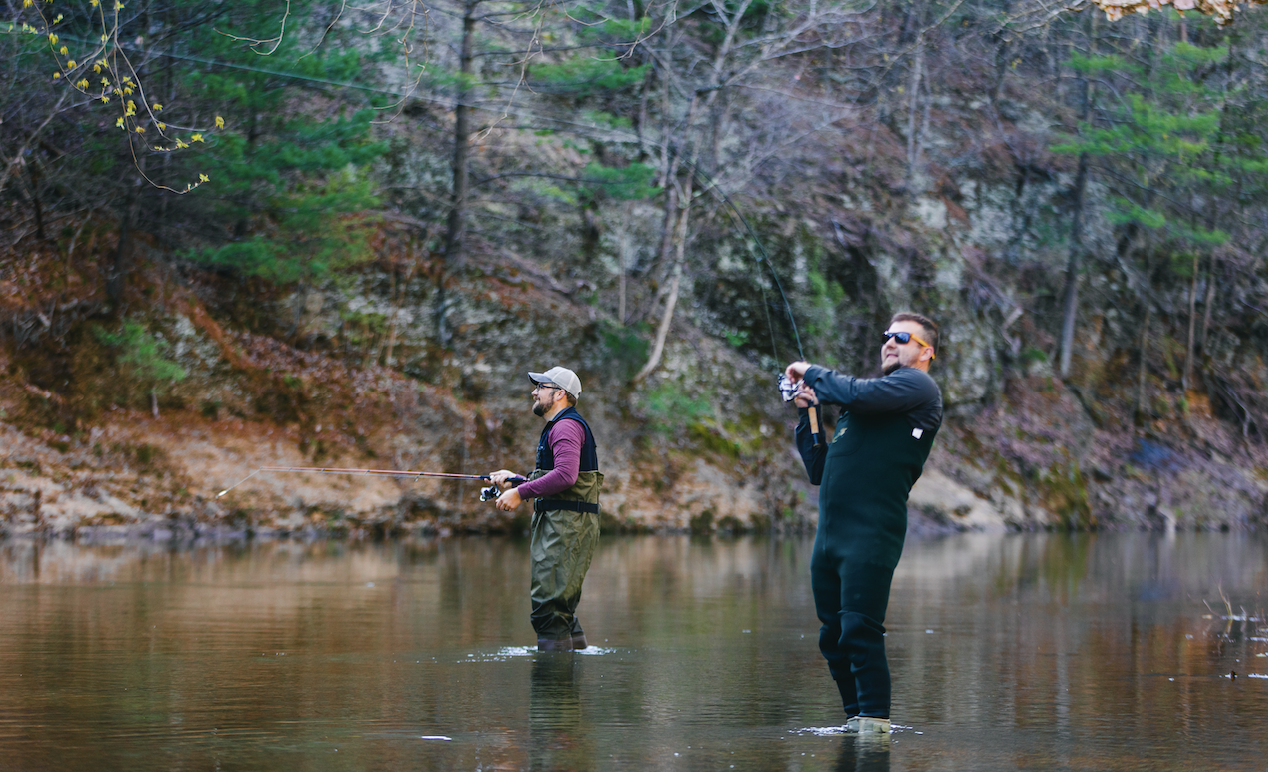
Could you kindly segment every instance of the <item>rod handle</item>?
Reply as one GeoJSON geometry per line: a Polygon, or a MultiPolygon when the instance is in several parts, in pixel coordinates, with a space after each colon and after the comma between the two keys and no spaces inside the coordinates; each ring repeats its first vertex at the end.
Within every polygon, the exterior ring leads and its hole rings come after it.
{"type": "Polygon", "coordinates": [[[812,445],[816,448],[822,446],[820,426],[818,416],[818,410],[816,405],[810,405],[808,408],[808,417],[812,440],[812,445]]]}

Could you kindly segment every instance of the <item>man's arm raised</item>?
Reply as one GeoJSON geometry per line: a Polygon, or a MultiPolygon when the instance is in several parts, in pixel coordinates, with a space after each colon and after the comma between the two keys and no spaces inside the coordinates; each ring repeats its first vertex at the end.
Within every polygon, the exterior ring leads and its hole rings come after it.
{"type": "Polygon", "coordinates": [[[861,413],[901,412],[915,409],[936,398],[936,386],[928,376],[912,368],[904,368],[881,378],[865,379],[837,373],[818,366],[810,365],[805,372],[804,379],[807,386],[813,388],[823,402],[840,405],[850,411],[861,413]]]}

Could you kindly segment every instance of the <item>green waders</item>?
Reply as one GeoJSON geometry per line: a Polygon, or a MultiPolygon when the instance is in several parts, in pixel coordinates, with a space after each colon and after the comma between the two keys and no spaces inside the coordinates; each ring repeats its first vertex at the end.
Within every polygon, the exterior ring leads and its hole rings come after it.
{"type": "MultiPolygon", "coordinates": [[[[543,508],[553,502],[579,502],[597,506],[604,475],[596,471],[581,471],[574,486],[544,500],[535,501],[530,540],[531,572],[531,621],[539,640],[563,640],[584,635],[575,613],[581,596],[583,582],[599,539],[599,519],[597,513],[543,508]]],[[[536,469],[529,479],[538,479],[550,470],[536,469]]]]}

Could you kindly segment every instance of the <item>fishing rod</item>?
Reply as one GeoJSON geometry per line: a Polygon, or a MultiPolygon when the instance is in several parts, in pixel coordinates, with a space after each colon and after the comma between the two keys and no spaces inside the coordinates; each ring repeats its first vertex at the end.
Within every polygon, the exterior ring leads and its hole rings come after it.
{"type": "MultiPolygon", "coordinates": [[[[765,264],[780,298],[791,326],[800,361],[806,361],[796,322],[789,301],[767,252],[748,220],[731,199],[710,176],[689,160],[678,155],[678,160],[705,184],[705,190],[716,193],[728,208],[731,215],[737,219],[760,253],[757,262],[765,264]]],[[[792,402],[802,386],[802,381],[793,382],[782,372],[778,375],[777,387],[784,402],[792,402]]],[[[813,447],[822,446],[821,433],[817,405],[811,403],[808,407],[808,418],[813,447]]],[[[777,362],[779,358],[768,306],[763,288],[763,306],[767,312],[768,329],[771,335],[772,350],[777,362]]]]}
{"type": "MultiPolygon", "coordinates": [[[[296,472],[320,474],[344,474],[358,476],[396,477],[425,477],[468,480],[491,480],[490,475],[479,475],[418,471],[348,468],[280,466],[261,466],[241,480],[218,493],[215,498],[221,497],[261,472],[296,472]]],[[[480,501],[496,499],[499,494],[496,484],[480,489],[480,501]]]]}

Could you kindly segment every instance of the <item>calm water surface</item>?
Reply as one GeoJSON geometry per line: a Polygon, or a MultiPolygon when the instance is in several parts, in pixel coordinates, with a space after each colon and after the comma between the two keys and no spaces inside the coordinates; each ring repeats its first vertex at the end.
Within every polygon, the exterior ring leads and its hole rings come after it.
{"type": "Polygon", "coordinates": [[[1239,534],[1123,535],[972,535],[909,543],[891,593],[888,644],[894,677],[896,735],[873,741],[834,733],[844,718],[820,655],[808,575],[810,540],[695,540],[685,537],[605,538],[587,580],[581,612],[593,649],[576,654],[536,654],[527,609],[528,554],[525,541],[468,539],[406,544],[279,543],[170,550],[157,546],[0,543],[0,770],[80,769],[179,770],[568,769],[949,770],[972,769],[1265,769],[1268,755],[1268,624],[1262,624],[1268,580],[1268,538],[1239,534]]]}

